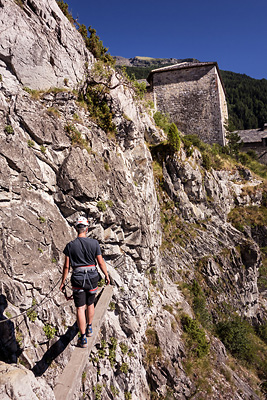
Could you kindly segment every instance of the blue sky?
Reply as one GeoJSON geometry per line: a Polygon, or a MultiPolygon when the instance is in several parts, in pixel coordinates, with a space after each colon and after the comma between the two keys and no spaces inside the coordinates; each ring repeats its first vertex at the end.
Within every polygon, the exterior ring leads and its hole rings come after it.
{"type": "Polygon", "coordinates": [[[245,74],[258,79],[267,78],[267,0],[183,0],[137,0],[130,2],[126,0],[64,0],[68,4],[74,18],[78,17],[79,22],[96,29],[98,35],[111,54],[130,58],[136,56],[143,56],[159,58],[195,58],[201,61],[217,61],[220,69],[245,74]]]}

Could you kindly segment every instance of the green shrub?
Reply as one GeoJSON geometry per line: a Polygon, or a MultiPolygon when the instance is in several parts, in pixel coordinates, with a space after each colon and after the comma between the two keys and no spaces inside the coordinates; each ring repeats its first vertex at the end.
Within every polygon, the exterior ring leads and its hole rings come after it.
{"type": "Polygon", "coordinates": [[[206,299],[202,289],[198,282],[195,279],[190,290],[193,295],[193,309],[196,317],[204,327],[209,327],[211,323],[211,317],[207,309],[206,304],[206,299]]]}
{"type": "Polygon", "coordinates": [[[23,90],[30,94],[33,99],[38,100],[40,99],[40,96],[42,92],[37,90],[31,89],[28,87],[23,87],[23,90]]]}
{"type": "Polygon", "coordinates": [[[54,116],[57,118],[60,117],[60,113],[58,109],[54,107],[48,107],[46,111],[49,115],[54,116]]]}
{"type": "Polygon", "coordinates": [[[76,121],[80,121],[80,118],[78,114],[76,113],[73,114],[73,119],[76,121]]]}
{"type": "Polygon", "coordinates": [[[57,329],[48,324],[46,324],[43,328],[43,330],[48,340],[49,340],[55,337],[55,336],[57,329]]]}
{"type": "Polygon", "coordinates": [[[59,7],[63,13],[73,25],[75,25],[75,21],[68,9],[68,4],[66,3],[62,0],[56,0],[57,3],[59,7]]]}
{"type": "Polygon", "coordinates": [[[117,345],[117,339],[115,337],[111,337],[110,340],[111,344],[114,349],[116,349],[117,345]]]}
{"type": "Polygon", "coordinates": [[[101,212],[105,212],[107,208],[106,203],[104,201],[100,200],[97,204],[97,207],[101,212]]]}
{"type": "Polygon", "coordinates": [[[186,152],[187,157],[191,157],[193,153],[194,149],[192,142],[186,138],[186,136],[184,136],[183,138],[182,136],[182,141],[184,145],[184,148],[186,152]]]}
{"type": "MultiPolygon", "coordinates": [[[[26,314],[29,319],[31,322],[35,322],[35,319],[36,321],[38,315],[36,311],[32,308],[30,308],[27,312],[26,314]]],[[[32,302],[32,307],[34,307],[37,303],[35,299],[33,299],[32,302]]]]}
{"type": "Polygon", "coordinates": [[[103,389],[101,384],[98,383],[97,385],[93,387],[93,391],[95,396],[95,400],[101,400],[102,394],[101,396],[102,392],[102,388],[103,389]]]}
{"type": "Polygon", "coordinates": [[[250,335],[252,332],[252,328],[247,322],[243,320],[238,316],[232,319],[227,321],[223,321],[219,322],[216,326],[216,331],[219,337],[230,352],[234,356],[240,359],[249,361],[252,357],[253,351],[252,343],[250,339],[250,335]]]}
{"type": "Polygon", "coordinates": [[[170,115],[160,113],[158,110],[156,113],[154,113],[153,117],[156,125],[162,129],[163,129],[165,133],[168,133],[170,127],[169,116],[170,115]]]}
{"type": "Polygon", "coordinates": [[[241,149],[242,143],[241,139],[237,132],[229,132],[227,135],[228,143],[226,147],[226,151],[228,149],[230,155],[236,158],[238,158],[240,147],[241,149]]]}
{"type": "Polygon", "coordinates": [[[29,139],[27,143],[29,148],[30,148],[34,147],[34,143],[35,145],[34,141],[30,140],[29,139]]]}
{"type": "Polygon", "coordinates": [[[207,170],[210,170],[211,166],[211,159],[208,153],[203,153],[202,156],[202,163],[203,167],[207,170]]]}
{"type": "Polygon", "coordinates": [[[35,311],[31,309],[32,310],[27,311],[27,316],[31,322],[35,322],[35,319],[36,321],[38,315],[37,315],[36,311],[35,311]]]}
{"type": "Polygon", "coordinates": [[[99,358],[103,359],[104,357],[105,359],[106,353],[106,341],[102,339],[101,342],[101,346],[98,350],[98,354],[99,358]]]}
{"type": "Polygon", "coordinates": [[[262,262],[262,263],[259,268],[258,286],[260,293],[261,293],[267,290],[267,248],[265,247],[266,248],[261,248],[262,262]]]}
{"type": "Polygon", "coordinates": [[[146,342],[144,346],[146,353],[145,361],[148,365],[152,365],[156,363],[156,361],[160,358],[162,353],[160,348],[158,336],[156,330],[154,328],[150,328],[145,331],[146,338],[146,342]]]}
{"type": "Polygon", "coordinates": [[[129,371],[129,367],[127,363],[125,362],[123,362],[120,367],[120,371],[124,373],[125,374],[127,374],[129,371]]]}
{"type": "Polygon", "coordinates": [[[104,164],[104,167],[107,172],[110,171],[110,168],[108,163],[106,161],[104,164]]]}
{"type": "Polygon", "coordinates": [[[251,159],[256,160],[258,159],[258,155],[257,154],[254,150],[250,149],[247,151],[247,153],[251,159]]]}
{"type": "Polygon", "coordinates": [[[112,200],[107,200],[106,203],[107,206],[111,208],[114,206],[112,205],[114,205],[112,200]]]}
{"type": "Polygon", "coordinates": [[[177,153],[180,149],[180,141],[181,143],[179,132],[177,126],[173,123],[171,123],[167,136],[168,138],[168,143],[173,151],[177,153]]]}
{"type": "Polygon", "coordinates": [[[15,3],[20,7],[23,9],[24,8],[24,4],[22,0],[15,0],[15,3]]]}
{"type": "Polygon", "coordinates": [[[41,153],[44,154],[46,153],[46,149],[45,146],[41,145],[40,148],[41,153]]]}
{"type": "Polygon", "coordinates": [[[137,97],[142,100],[143,99],[146,92],[146,83],[144,82],[139,82],[136,80],[134,80],[133,83],[134,89],[135,87],[135,92],[137,97]]]}
{"type": "Polygon", "coordinates": [[[258,326],[257,328],[257,332],[260,338],[267,344],[267,322],[266,322],[263,324],[258,326]]]}
{"type": "Polygon", "coordinates": [[[65,130],[69,135],[71,139],[71,142],[73,146],[78,146],[78,147],[86,149],[88,153],[91,153],[91,149],[88,145],[88,143],[86,139],[83,139],[81,134],[74,125],[69,124],[64,127],[65,130]]]}
{"type": "Polygon", "coordinates": [[[188,140],[192,145],[196,147],[201,151],[205,151],[210,146],[201,141],[201,140],[197,135],[193,134],[190,134],[185,136],[186,140],[188,140]]]}
{"type": "Polygon", "coordinates": [[[102,279],[98,282],[98,287],[103,287],[105,284],[105,279],[104,278],[102,279]]]}
{"type": "Polygon", "coordinates": [[[8,134],[13,134],[14,132],[14,130],[12,126],[10,125],[6,125],[4,129],[4,131],[8,134]]]}
{"type": "Polygon", "coordinates": [[[128,350],[128,348],[126,344],[122,342],[119,344],[119,345],[121,349],[123,355],[124,353],[124,355],[127,354],[128,350]]]}
{"type": "Polygon", "coordinates": [[[165,310],[172,314],[173,312],[173,307],[170,305],[164,305],[163,308],[165,310]]]}
{"type": "Polygon", "coordinates": [[[101,128],[107,133],[116,133],[116,127],[112,120],[113,119],[113,115],[109,107],[107,97],[109,92],[107,88],[100,84],[92,83],[88,85],[87,90],[85,95],[80,92],[79,99],[80,102],[85,102],[87,106],[91,118],[95,121],[97,125],[101,128]]]}
{"type": "Polygon", "coordinates": [[[110,340],[111,344],[109,346],[109,353],[108,358],[110,362],[112,369],[115,364],[116,354],[117,343],[117,339],[113,337],[111,337],[110,340]]]}
{"type": "Polygon", "coordinates": [[[119,396],[119,391],[114,385],[110,385],[110,390],[112,394],[114,397],[115,398],[118,394],[119,396]]]}
{"type": "Polygon", "coordinates": [[[188,336],[187,341],[187,346],[191,353],[199,358],[203,357],[209,353],[209,345],[206,338],[205,333],[205,331],[201,328],[200,328],[198,323],[196,320],[192,319],[187,315],[184,314],[181,318],[181,322],[184,330],[188,336]]]}
{"type": "Polygon", "coordinates": [[[89,26],[87,31],[86,25],[83,24],[79,25],[78,30],[85,42],[85,45],[94,56],[96,58],[103,61],[108,64],[113,65],[115,64],[115,60],[113,58],[108,52],[108,48],[104,47],[103,43],[100,39],[96,34],[96,30],[89,26]],[[90,36],[87,36],[89,32],[90,36]]]}
{"type": "Polygon", "coordinates": [[[38,219],[40,223],[45,223],[46,219],[42,216],[41,215],[38,219]]]}

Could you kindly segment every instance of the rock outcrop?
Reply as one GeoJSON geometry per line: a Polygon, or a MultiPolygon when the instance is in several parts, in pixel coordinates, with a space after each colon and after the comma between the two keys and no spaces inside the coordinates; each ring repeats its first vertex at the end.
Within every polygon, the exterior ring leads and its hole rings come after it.
{"type": "Polygon", "coordinates": [[[17,400],[24,399],[35,400],[40,399],[47,400],[51,400],[55,399],[52,389],[49,386],[44,379],[40,378],[36,379],[33,373],[24,367],[20,366],[9,365],[4,363],[0,361],[0,394],[2,399],[7,400],[17,400]]]}
{"type": "Polygon", "coordinates": [[[0,5],[1,34],[0,53],[0,59],[9,71],[10,69],[21,84],[32,89],[48,89],[52,87],[76,87],[84,78],[85,71],[92,65],[93,59],[92,55],[86,50],[82,37],[70,23],[58,7],[54,0],[46,0],[42,2],[31,0],[23,1],[1,0],[0,5]]]}
{"type": "MultiPolygon", "coordinates": [[[[114,287],[114,295],[90,362],[81,380],[81,387],[77,399],[84,393],[89,398],[102,391],[102,399],[147,399],[151,398],[198,399],[206,394],[186,368],[187,351],[183,328],[180,320],[181,312],[194,316],[190,299],[183,290],[183,283],[189,284],[200,277],[204,288],[216,295],[207,298],[207,307],[217,320],[220,307],[227,303],[241,315],[256,320],[261,310],[257,282],[260,255],[258,246],[227,222],[227,214],[235,204],[261,204],[261,190],[249,195],[243,195],[242,186],[257,187],[260,182],[239,171],[207,171],[203,169],[201,155],[196,149],[190,159],[182,148],[174,159],[167,155],[162,162],[162,176],[160,184],[154,178],[152,157],[147,144],[157,144],[163,137],[144,106],[136,97],[133,87],[119,74],[111,72],[104,97],[117,131],[106,132],[100,127],[97,119],[80,100],[75,89],[82,92],[93,74],[93,65],[96,61],[86,48],[81,37],[52,0],[24,1],[0,0],[1,37],[0,42],[0,220],[1,249],[0,266],[1,292],[1,325],[0,352],[2,361],[24,364],[16,366],[1,363],[2,398],[18,398],[27,390],[28,398],[53,399],[51,389],[57,376],[67,363],[76,340],[75,311],[72,302],[67,302],[58,290],[63,262],[62,252],[66,243],[75,237],[73,222],[80,213],[89,219],[89,235],[99,240],[114,287]]],[[[259,399],[244,372],[231,370],[227,363],[228,356],[222,342],[206,332],[212,356],[206,378],[209,386],[209,399],[259,399]]]]}

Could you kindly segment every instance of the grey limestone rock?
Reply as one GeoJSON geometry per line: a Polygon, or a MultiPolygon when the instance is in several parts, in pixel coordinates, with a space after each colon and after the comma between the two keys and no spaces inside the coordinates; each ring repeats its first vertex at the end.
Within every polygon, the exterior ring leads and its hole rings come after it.
{"type": "Polygon", "coordinates": [[[93,57],[85,48],[82,38],[59,9],[55,1],[51,0],[37,1],[22,1],[22,6],[11,0],[2,0],[0,11],[1,38],[0,47],[0,58],[13,73],[20,83],[33,89],[44,90],[53,87],[64,87],[64,79],[67,79],[69,87],[76,87],[79,82],[83,79],[86,68],[85,64],[90,67],[93,62],[93,57]]]}
{"type": "Polygon", "coordinates": [[[1,399],[6,400],[22,400],[20,399],[35,400],[40,399],[47,400],[51,400],[55,399],[52,389],[49,386],[44,379],[40,378],[36,379],[33,373],[26,368],[20,365],[18,366],[6,364],[0,361],[0,393],[1,399]]]}
{"type": "MultiPolygon", "coordinates": [[[[256,243],[265,246],[265,231],[250,230],[251,238],[246,237],[227,222],[227,214],[237,201],[241,204],[261,204],[261,194],[245,196],[241,188],[260,185],[247,171],[245,175],[238,171],[203,171],[201,155],[196,149],[189,159],[182,147],[176,158],[168,157],[163,161],[163,196],[173,209],[159,211],[161,198],[157,195],[152,165],[153,160],[146,142],[157,144],[165,137],[154,125],[152,117],[134,96],[133,88],[118,73],[113,73],[107,103],[112,113],[117,133],[113,136],[103,130],[89,112],[77,103],[77,96],[70,90],[87,82],[91,75],[85,74],[85,64],[90,69],[94,60],[85,47],[81,37],[52,0],[22,1],[22,9],[15,1],[1,0],[0,7],[0,142],[0,292],[5,300],[1,318],[22,314],[19,318],[5,322],[6,361],[15,361],[17,356],[27,367],[0,364],[1,394],[2,398],[23,398],[25,389],[29,394],[27,398],[53,399],[52,388],[56,377],[68,362],[76,339],[75,308],[58,290],[64,258],[62,252],[66,244],[76,236],[73,223],[79,214],[88,216],[90,236],[98,239],[112,280],[114,294],[93,353],[83,385],[88,396],[93,396],[93,388],[99,381],[103,387],[103,398],[112,400],[116,388],[117,398],[123,400],[126,393],[131,393],[133,400],[150,399],[152,390],[165,397],[171,388],[175,399],[197,398],[195,384],[186,372],[184,366],[186,351],[178,311],[194,316],[190,303],[181,290],[181,281],[193,282],[198,267],[205,287],[218,292],[217,303],[228,301],[243,315],[256,319],[260,304],[257,282],[260,254],[256,243]],[[179,240],[171,249],[162,242],[163,221],[170,216],[180,218],[179,240]],[[161,350],[153,363],[147,362],[148,329],[155,330],[156,344],[161,350]],[[31,90],[25,90],[25,86],[43,91],[54,86],[60,87],[60,91],[47,91],[34,98],[31,90]],[[101,338],[106,340],[105,357],[100,359],[101,338]],[[54,337],[47,337],[44,328],[56,329],[54,337]],[[118,341],[115,354],[110,353],[112,339],[118,341]],[[73,131],[78,135],[78,143],[70,136],[73,131]],[[114,368],[109,364],[114,355],[114,368]]],[[[225,349],[219,340],[213,342],[216,364],[226,363],[225,349]]],[[[231,390],[217,368],[212,378],[231,390]]],[[[242,376],[234,380],[244,388],[246,400],[251,395],[242,376]]],[[[214,388],[214,400],[219,392],[219,383],[214,388]]],[[[207,300],[209,308],[213,306],[212,298],[207,300]]],[[[78,399],[82,393],[75,393],[78,399]]],[[[229,399],[228,393],[222,398],[229,399]]]]}

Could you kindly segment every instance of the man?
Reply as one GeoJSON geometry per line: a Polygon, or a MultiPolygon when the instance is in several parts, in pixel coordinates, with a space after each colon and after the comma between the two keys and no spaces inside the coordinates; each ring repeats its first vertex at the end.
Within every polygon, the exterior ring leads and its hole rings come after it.
{"type": "Polygon", "coordinates": [[[63,252],[65,255],[65,261],[63,270],[62,281],[59,289],[62,291],[71,265],[73,269],[71,279],[74,301],[77,311],[77,322],[81,336],[78,340],[78,347],[87,347],[87,338],[93,335],[92,322],[94,314],[94,303],[99,277],[96,265],[96,260],[105,276],[106,284],[110,283],[105,262],[102,256],[98,241],[87,237],[88,227],[89,223],[85,217],[79,217],[76,222],[75,225],[78,235],[76,239],[67,244],[63,252]],[[87,312],[85,317],[85,309],[87,305],[87,312]]]}

